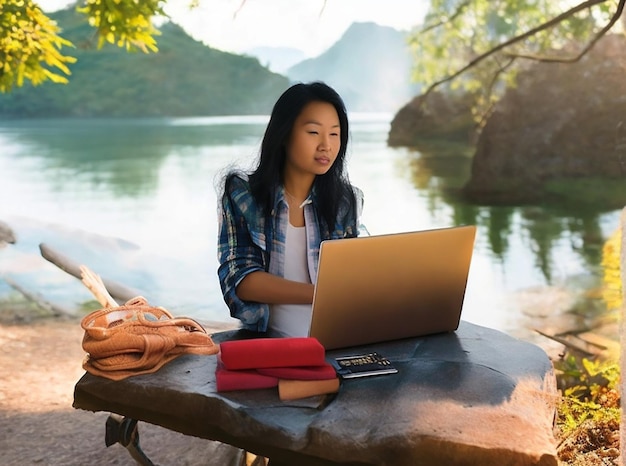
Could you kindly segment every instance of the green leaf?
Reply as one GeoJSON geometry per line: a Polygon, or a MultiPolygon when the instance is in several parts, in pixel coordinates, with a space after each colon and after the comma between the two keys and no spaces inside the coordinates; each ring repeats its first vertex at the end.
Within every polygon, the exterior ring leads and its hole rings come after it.
{"type": "Polygon", "coordinates": [[[40,84],[57,73],[48,73],[47,66],[69,75],[69,69],[67,65],[76,61],[73,57],[66,56],[61,53],[61,48],[72,46],[70,42],[59,36],[60,28],[44,14],[35,3],[30,0],[0,0],[0,54],[2,58],[2,78],[0,82],[0,92],[8,92],[15,86],[21,87],[27,80],[35,85],[40,84]]]}

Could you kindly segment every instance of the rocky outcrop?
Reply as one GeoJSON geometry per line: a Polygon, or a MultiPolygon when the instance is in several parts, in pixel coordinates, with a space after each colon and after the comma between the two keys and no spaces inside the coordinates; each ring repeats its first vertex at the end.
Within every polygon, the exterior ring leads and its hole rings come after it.
{"type": "Polygon", "coordinates": [[[16,240],[15,234],[8,224],[0,220],[0,248],[9,243],[13,244],[16,240]]]}
{"type": "MultiPolygon", "coordinates": [[[[508,89],[478,136],[472,119],[470,97],[450,96],[435,92],[423,104],[424,96],[418,96],[400,110],[393,119],[388,138],[388,145],[420,148],[433,140],[468,142],[476,145],[471,176],[463,191],[468,199],[483,203],[516,203],[541,200],[546,196],[546,183],[552,180],[596,177],[616,181],[618,200],[621,194],[620,181],[626,179],[626,35],[611,34],[604,37],[580,61],[573,63],[534,63],[518,76],[517,87],[508,89]]],[[[626,181],[622,196],[626,199],[626,181]]]]}
{"type": "Polygon", "coordinates": [[[607,35],[577,63],[538,63],[519,75],[517,88],[509,89],[499,102],[479,137],[473,163],[471,178],[465,187],[465,193],[474,200],[485,202],[501,201],[506,202],[530,201],[543,197],[545,182],[556,179],[570,179],[582,177],[598,177],[624,180],[624,196],[626,191],[626,37],[622,35],[607,35]]]}
{"type": "Polygon", "coordinates": [[[439,92],[434,92],[428,95],[425,103],[423,95],[418,96],[406,105],[397,113],[392,121],[388,138],[388,145],[392,147],[406,146],[411,147],[420,147],[425,141],[442,139],[463,142],[471,142],[475,133],[475,125],[472,118],[471,105],[471,99],[467,96],[452,96],[443,94],[439,92]]]}

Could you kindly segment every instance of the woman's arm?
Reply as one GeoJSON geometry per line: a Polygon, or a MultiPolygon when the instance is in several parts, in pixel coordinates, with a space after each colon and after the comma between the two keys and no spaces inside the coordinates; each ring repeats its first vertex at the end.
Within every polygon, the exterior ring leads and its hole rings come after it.
{"type": "Polygon", "coordinates": [[[311,304],[313,300],[314,284],[291,281],[264,271],[254,271],[245,276],[236,288],[236,293],[240,300],[274,304],[311,304]]]}
{"type": "Polygon", "coordinates": [[[241,320],[243,327],[250,330],[262,332],[266,331],[269,320],[269,307],[268,303],[245,301],[239,298],[236,289],[248,274],[265,270],[266,262],[265,254],[262,248],[255,244],[250,234],[244,212],[255,207],[247,182],[236,176],[231,176],[225,183],[225,191],[221,200],[221,214],[219,218],[218,253],[219,266],[218,271],[219,280],[224,299],[230,311],[231,316],[241,320]]]}

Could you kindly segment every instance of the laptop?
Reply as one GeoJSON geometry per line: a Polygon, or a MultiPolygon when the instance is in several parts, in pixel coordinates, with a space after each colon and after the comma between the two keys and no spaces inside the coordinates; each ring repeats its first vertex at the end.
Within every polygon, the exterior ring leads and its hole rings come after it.
{"type": "Polygon", "coordinates": [[[321,245],[309,336],[317,338],[327,350],[363,345],[405,338],[455,331],[459,325],[475,238],[476,227],[471,225],[410,232],[323,241],[321,245]]]}

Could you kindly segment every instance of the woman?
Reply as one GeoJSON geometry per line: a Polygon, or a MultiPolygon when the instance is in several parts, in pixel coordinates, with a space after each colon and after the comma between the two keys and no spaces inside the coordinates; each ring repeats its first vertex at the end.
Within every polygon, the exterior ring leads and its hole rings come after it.
{"type": "Polygon", "coordinates": [[[226,176],[221,204],[220,232],[218,241],[219,277],[223,295],[233,317],[240,319],[244,328],[262,332],[271,329],[284,336],[306,336],[309,328],[320,244],[322,240],[357,236],[363,200],[362,192],[349,183],[345,167],[345,161],[349,130],[346,109],[340,96],[323,82],[299,83],[286,90],[275,103],[262,141],[258,165],[250,175],[232,172],[226,176]]]}

